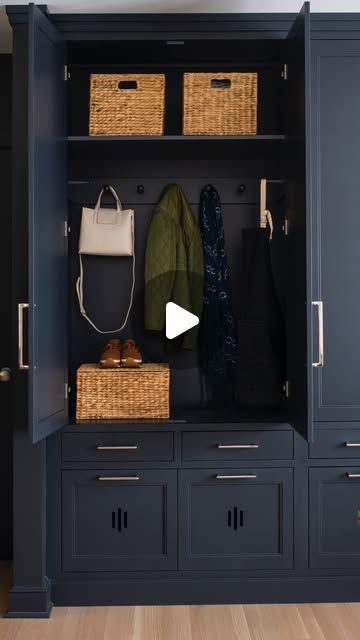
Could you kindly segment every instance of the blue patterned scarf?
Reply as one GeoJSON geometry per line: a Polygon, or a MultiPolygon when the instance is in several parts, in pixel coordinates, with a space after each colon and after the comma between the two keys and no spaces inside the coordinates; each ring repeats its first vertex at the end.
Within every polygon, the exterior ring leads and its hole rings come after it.
{"type": "Polygon", "coordinates": [[[222,212],[219,195],[213,185],[208,185],[201,190],[200,202],[199,223],[203,242],[205,275],[204,282],[204,301],[203,312],[200,330],[200,366],[205,378],[207,389],[213,404],[222,404],[231,397],[233,379],[235,372],[237,346],[236,335],[236,327],[232,309],[229,276],[226,256],[222,212]]]}

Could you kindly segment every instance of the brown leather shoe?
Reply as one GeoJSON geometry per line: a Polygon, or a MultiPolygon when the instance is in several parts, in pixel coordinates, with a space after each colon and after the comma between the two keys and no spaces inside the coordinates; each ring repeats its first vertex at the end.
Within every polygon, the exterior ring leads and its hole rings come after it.
{"type": "Polygon", "coordinates": [[[140,367],[142,363],[142,358],[141,353],[134,340],[128,339],[123,342],[121,353],[121,367],[140,367]]]}
{"type": "Polygon", "coordinates": [[[107,343],[100,357],[100,368],[119,368],[121,363],[121,341],[118,339],[110,339],[107,343]]]}

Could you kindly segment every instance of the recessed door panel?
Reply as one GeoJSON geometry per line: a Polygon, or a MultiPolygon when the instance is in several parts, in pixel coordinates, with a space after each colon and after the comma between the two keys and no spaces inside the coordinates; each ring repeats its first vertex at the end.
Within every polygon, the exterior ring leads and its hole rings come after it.
{"type": "Polygon", "coordinates": [[[176,569],[176,471],[107,471],[103,474],[86,471],[63,471],[63,570],[68,571],[104,571],[176,569]]]}
{"type": "Polygon", "coordinates": [[[180,569],[215,569],[215,570],[283,568],[292,566],[292,469],[230,469],[210,470],[180,471],[180,569]]]}

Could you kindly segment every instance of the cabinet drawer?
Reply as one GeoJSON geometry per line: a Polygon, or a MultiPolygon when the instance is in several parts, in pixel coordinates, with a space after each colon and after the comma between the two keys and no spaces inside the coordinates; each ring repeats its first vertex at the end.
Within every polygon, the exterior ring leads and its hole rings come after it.
{"type": "Polygon", "coordinates": [[[202,432],[190,432],[182,434],[182,456],[184,460],[215,460],[222,461],[239,460],[243,461],[259,459],[293,459],[293,431],[248,431],[224,431],[202,432]]]}
{"type": "Polygon", "coordinates": [[[117,571],[164,570],[177,568],[177,470],[125,470],[115,469],[103,471],[62,471],[62,563],[64,571],[117,571]]]}
{"type": "Polygon", "coordinates": [[[179,548],[180,569],[209,570],[259,569],[272,569],[291,568],[293,564],[293,470],[285,468],[279,469],[257,469],[252,467],[215,470],[189,470],[179,472],[179,548]]]}
{"type": "Polygon", "coordinates": [[[360,568],[360,467],[338,467],[334,468],[313,468],[309,470],[310,478],[310,567],[315,568],[360,568]]]}
{"type": "Polygon", "coordinates": [[[65,433],[62,437],[62,458],[64,462],[77,462],[84,461],[97,462],[114,461],[118,462],[137,461],[172,461],[174,456],[173,432],[148,432],[100,433],[65,433]]]}
{"type": "Polygon", "coordinates": [[[314,442],[309,445],[309,457],[314,458],[360,458],[360,428],[356,429],[319,429],[315,431],[315,435],[314,442]]]}

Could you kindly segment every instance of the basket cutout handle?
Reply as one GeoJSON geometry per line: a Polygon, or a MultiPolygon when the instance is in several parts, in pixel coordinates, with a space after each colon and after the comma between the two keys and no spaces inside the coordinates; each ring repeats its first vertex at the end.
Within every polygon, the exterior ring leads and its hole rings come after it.
{"type": "Polygon", "coordinates": [[[118,83],[118,88],[121,90],[132,90],[137,89],[137,81],[135,80],[123,80],[118,83]]]}
{"type": "Polygon", "coordinates": [[[217,79],[215,78],[211,80],[211,86],[212,88],[216,88],[227,89],[231,87],[231,80],[227,78],[217,79]]]}

